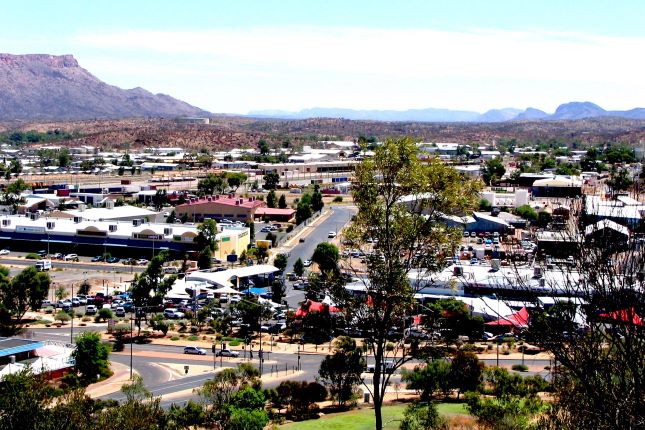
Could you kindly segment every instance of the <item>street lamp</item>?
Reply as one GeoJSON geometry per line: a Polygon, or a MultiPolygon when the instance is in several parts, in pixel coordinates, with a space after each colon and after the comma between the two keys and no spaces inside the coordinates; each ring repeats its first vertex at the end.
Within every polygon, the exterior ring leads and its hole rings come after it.
{"type": "MultiPolygon", "coordinates": [[[[72,301],[71,312],[72,310],[71,321],[70,339],[70,343],[73,344],[74,342],[73,331],[74,311],[73,307],[73,303],[72,301]]],[[[73,300],[73,282],[71,285],[71,294],[73,300]]]]}
{"type": "Polygon", "coordinates": [[[133,380],[133,325],[134,315],[136,315],[136,307],[133,307],[133,313],[135,314],[130,316],[131,327],[130,338],[130,380],[133,380]]]}

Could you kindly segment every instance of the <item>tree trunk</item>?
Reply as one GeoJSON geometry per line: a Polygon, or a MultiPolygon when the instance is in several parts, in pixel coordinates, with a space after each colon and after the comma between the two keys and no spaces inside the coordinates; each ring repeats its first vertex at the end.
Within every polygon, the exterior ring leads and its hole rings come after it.
{"type": "Polygon", "coordinates": [[[375,430],[382,430],[383,426],[382,417],[382,409],[383,399],[381,395],[381,384],[383,352],[382,342],[379,342],[375,352],[375,362],[373,382],[373,396],[375,416],[375,430]]]}

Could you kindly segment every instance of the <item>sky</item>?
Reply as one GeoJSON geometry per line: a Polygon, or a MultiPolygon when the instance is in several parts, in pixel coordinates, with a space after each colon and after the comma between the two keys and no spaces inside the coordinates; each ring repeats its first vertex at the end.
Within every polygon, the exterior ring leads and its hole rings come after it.
{"type": "Polygon", "coordinates": [[[168,94],[214,113],[246,113],[259,110],[297,110],[315,107],[403,110],[433,107],[483,112],[492,108],[535,107],[552,113],[559,104],[571,101],[591,101],[609,110],[645,107],[645,0],[542,0],[538,1],[498,0],[323,0],[227,0],[127,0],[0,0],[0,51],[15,54],[74,54],[80,65],[105,82],[124,88],[142,87],[152,92],[168,94]]]}

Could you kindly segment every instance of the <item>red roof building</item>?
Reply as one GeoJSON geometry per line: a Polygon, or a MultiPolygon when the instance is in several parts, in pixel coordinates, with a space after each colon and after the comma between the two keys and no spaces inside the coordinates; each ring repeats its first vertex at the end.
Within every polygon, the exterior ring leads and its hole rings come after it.
{"type": "Polygon", "coordinates": [[[252,197],[244,198],[230,194],[226,196],[216,195],[191,199],[184,204],[175,207],[175,214],[179,219],[185,214],[191,222],[200,221],[206,218],[211,218],[217,220],[228,219],[232,221],[242,221],[253,220],[258,209],[266,206],[265,202],[252,197]]]}

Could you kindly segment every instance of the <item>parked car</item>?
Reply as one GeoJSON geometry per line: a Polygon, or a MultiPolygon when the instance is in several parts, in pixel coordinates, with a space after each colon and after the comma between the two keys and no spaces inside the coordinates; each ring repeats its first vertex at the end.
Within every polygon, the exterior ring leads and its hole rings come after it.
{"type": "Polygon", "coordinates": [[[108,263],[116,263],[120,261],[120,259],[116,257],[110,257],[106,259],[107,264],[108,263]]]}
{"type": "Polygon", "coordinates": [[[334,231],[330,231],[328,234],[328,238],[334,238],[336,237],[336,233],[334,231]]]}
{"type": "Polygon", "coordinates": [[[203,355],[207,354],[206,353],[206,351],[204,349],[193,346],[186,346],[184,349],[184,354],[203,355]]]}
{"type": "Polygon", "coordinates": [[[171,319],[179,319],[184,318],[185,314],[184,313],[174,309],[170,308],[164,310],[164,316],[171,319]]]}
{"type": "Polygon", "coordinates": [[[0,250],[0,255],[7,255],[11,252],[7,249],[4,249],[0,250]]]}
{"type": "Polygon", "coordinates": [[[118,306],[115,311],[115,316],[118,317],[125,317],[126,313],[126,312],[123,306],[118,306]]]}
{"type": "Polygon", "coordinates": [[[41,308],[53,307],[54,305],[55,304],[48,300],[43,300],[41,304],[41,308]]]}
{"type": "Polygon", "coordinates": [[[305,260],[303,263],[304,267],[310,267],[312,265],[312,261],[310,260],[305,260]]]}
{"type": "MultiPolygon", "coordinates": [[[[392,360],[386,360],[382,362],[383,369],[388,373],[390,373],[394,371],[395,365],[394,361],[392,360]]],[[[374,373],[375,369],[375,364],[368,364],[366,370],[366,371],[370,373],[374,373]]]]}
{"type": "Polygon", "coordinates": [[[102,256],[96,256],[91,259],[91,262],[102,262],[104,261],[104,257],[102,256]]]}
{"type": "Polygon", "coordinates": [[[75,297],[71,299],[71,302],[73,307],[77,307],[81,305],[80,300],[77,298],[75,297]]]}
{"type": "Polygon", "coordinates": [[[97,312],[97,307],[94,305],[87,305],[86,307],[85,314],[88,315],[95,315],[97,312]]]}
{"type": "Polygon", "coordinates": [[[138,265],[143,266],[148,264],[150,262],[146,259],[142,258],[136,261],[137,266],[138,265]]]}
{"type": "Polygon", "coordinates": [[[178,272],[178,271],[177,267],[172,266],[168,266],[163,268],[163,273],[168,274],[177,274],[178,272]]]}
{"type": "Polygon", "coordinates": [[[37,255],[42,258],[45,258],[43,257],[47,256],[47,251],[45,250],[41,250],[37,252],[37,255]]]}
{"type": "Polygon", "coordinates": [[[231,357],[239,357],[239,352],[230,350],[231,349],[220,349],[216,354],[216,356],[231,357]]]}

